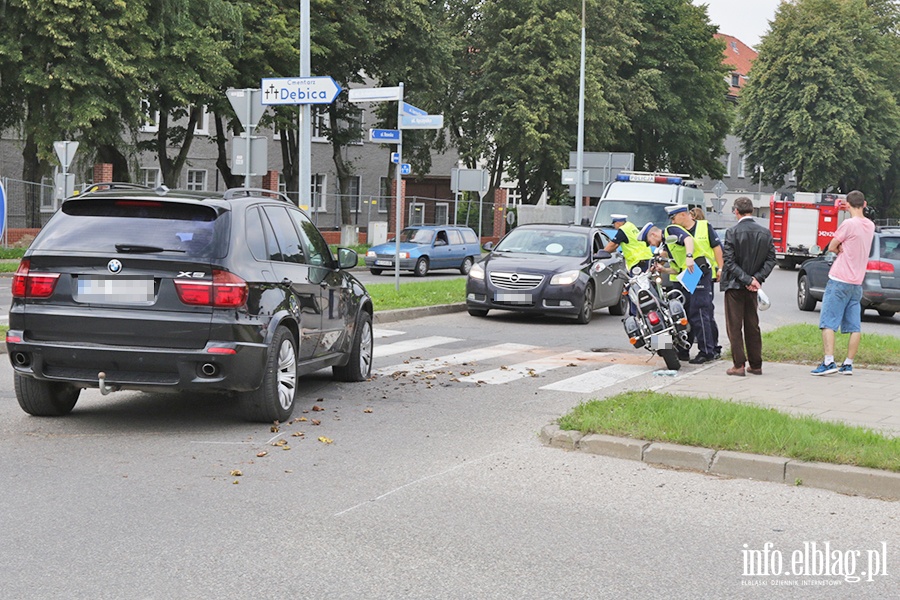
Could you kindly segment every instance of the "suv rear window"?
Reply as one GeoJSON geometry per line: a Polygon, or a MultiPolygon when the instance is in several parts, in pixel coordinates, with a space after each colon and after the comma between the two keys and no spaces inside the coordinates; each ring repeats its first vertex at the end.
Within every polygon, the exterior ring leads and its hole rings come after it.
{"type": "Polygon", "coordinates": [[[34,244],[42,250],[72,252],[104,252],[115,254],[127,245],[132,252],[157,253],[172,253],[191,258],[220,258],[226,256],[229,224],[228,213],[219,214],[211,206],[153,200],[104,198],[100,199],[70,200],[64,203],[58,216],[44,227],[34,244]]]}

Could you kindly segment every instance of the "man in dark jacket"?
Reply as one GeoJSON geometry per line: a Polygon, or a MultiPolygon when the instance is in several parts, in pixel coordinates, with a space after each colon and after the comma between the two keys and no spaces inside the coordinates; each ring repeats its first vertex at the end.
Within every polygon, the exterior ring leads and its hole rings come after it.
{"type": "Polygon", "coordinates": [[[727,370],[727,375],[744,376],[746,372],[756,375],[762,375],[762,343],[756,294],[775,266],[775,251],[771,231],[757,223],[751,216],[753,208],[752,201],[746,197],[739,197],[734,202],[733,209],[740,221],[726,231],[723,251],[724,265],[721,281],[721,288],[725,294],[725,314],[727,335],[731,344],[733,367],[727,370]],[[749,364],[745,372],[745,362],[749,364]]]}

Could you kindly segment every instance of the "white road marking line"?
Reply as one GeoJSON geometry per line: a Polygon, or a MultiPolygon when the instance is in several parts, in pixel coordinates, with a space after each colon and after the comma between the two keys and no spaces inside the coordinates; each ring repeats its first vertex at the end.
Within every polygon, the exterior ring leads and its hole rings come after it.
{"type": "Polygon", "coordinates": [[[572,364],[577,364],[575,361],[595,358],[596,354],[580,351],[573,351],[567,353],[540,358],[533,360],[458,378],[463,382],[493,384],[504,384],[522,378],[531,376],[572,364]]]}
{"type": "Polygon", "coordinates": [[[441,356],[432,359],[411,361],[407,363],[401,363],[378,369],[373,372],[377,375],[389,375],[398,371],[417,372],[430,371],[444,368],[450,365],[456,365],[505,356],[505,355],[532,350],[537,346],[512,343],[507,343],[485,348],[481,348],[470,351],[441,356]]]}
{"type": "Polygon", "coordinates": [[[620,383],[625,380],[657,370],[653,367],[637,365],[618,364],[596,370],[541,387],[540,389],[556,391],[565,391],[579,393],[588,393],[620,383]]]}
{"type": "Polygon", "coordinates": [[[420,338],[383,345],[376,345],[373,352],[375,357],[381,357],[409,352],[444,344],[461,341],[459,338],[446,337],[440,336],[430,336],[428,337],[420,338]]]}
{"type": "Polygon", "coordinates": [[[376,339],[391,337],[401,335],[403,335],[407,332],[401,331],[388,329],[384,329],[379,327],[373,327],[373,337],[376,339]]]}

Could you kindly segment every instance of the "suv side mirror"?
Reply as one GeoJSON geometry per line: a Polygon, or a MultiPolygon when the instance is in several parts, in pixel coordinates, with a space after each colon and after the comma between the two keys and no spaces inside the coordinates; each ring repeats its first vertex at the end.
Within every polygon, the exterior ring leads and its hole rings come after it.
{"type": "Polygon", "coordinates": [[[339,247],[337,251],[338,257],[338,264],[340,269],[350,269],[358,265],[358,253],[352,249],[339,247]]]}

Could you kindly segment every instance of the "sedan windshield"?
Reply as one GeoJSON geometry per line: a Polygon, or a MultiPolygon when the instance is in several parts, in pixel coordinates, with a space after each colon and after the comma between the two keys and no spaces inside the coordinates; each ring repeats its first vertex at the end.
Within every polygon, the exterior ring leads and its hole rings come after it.
{"type": "Polygon", "coordinates": [[[495,251],[567,256],[574,257],[587,256],[588,250],[588,236],[582,233],[565,231],[545,231],[521,228],[517,228],[511,232],[496,246],[495,251]]]}
{"type": "Polygon", "coordinates": [[[400,238],[400,242],[409,242],[419,244],[431,244],[434,237],[434,231],[432,230],[407,228],[401,231],[400,238]]]}

